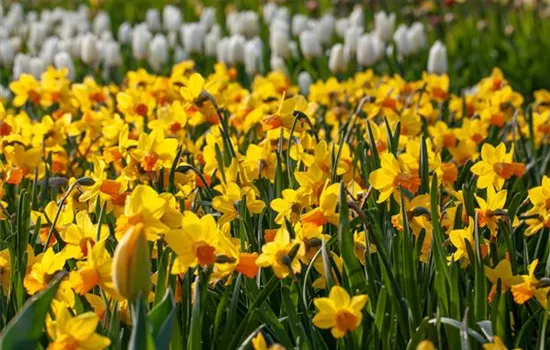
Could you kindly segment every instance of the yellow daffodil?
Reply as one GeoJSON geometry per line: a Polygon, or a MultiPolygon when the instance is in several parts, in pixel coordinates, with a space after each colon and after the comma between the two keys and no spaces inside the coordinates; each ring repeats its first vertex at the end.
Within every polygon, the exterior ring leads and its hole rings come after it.
{"type": "Polygon", "coordinates": [[[516,284],[511,287],[512,293],[514,300],[517,304],[523,304],[529,300],[534,297],[539,302],[543,309],[547,308],[548,293],[550,293],[550,287],[538,287],[539,280],[535,276],[535,271],[538,264],[538,259],[535,259],[528,267],[528,275],[522,275],[523,283],[516,284]]]}
{"type": "Polygon", "coordinates": [[[301,267],[300,258],[304,255],[305,250],[302,244],[291,240],[289,232],[286,229],[282,228],[277,231],[273,240],[262,247],[262,252],[255,262],[261,267],[267,267],[271,266],[276,276],[281,279],[287,277],[290,273],[297,274],[301,272],[301,267]],[[296,253],[294,257],[288,256],[292,252],[296,253]]]}
{"type": "Polygon", "coordinates": [[[352,297],[347,293],[345,289],[339,286],[334,286],[331,290],[328,298],[318,298],[314,299],[314,303],[318,311],[312,321],[315,326],[322,329],[331,329],[332,335],[336,338],[340,338],[356,329],[361,324],[362,318],[362,310],[368,300],[368,295],[359,295],[352,297]]]}
{"type": "Polygon", "coordinates": [[[506,147],[504,143],[500,143],[496,148],[487,143],[482,146],[481,153],[481,160],[471,168],[472,173],[479,176],[477,186],[482,189],[486,188],[492,184],[499,190],[503,187],[505,181],[513,176],[520,177],[525,173],[525,164],[513,162],[513,148],[508,154],[506,151],[506,147]]]}
{"type": "Polygon", "coordinates": [[[393,194],[399,197],[400,193],[400,188],[412,192],[413,194],[417,192],[420,186],[420,179],[418,175],[404,170],[397,159],[392,154],[388,153],[381,156],[381,168],[372,172],[369,177],[369,181],[374,188],[380,191],[380,195],[377,202],[382,203],[388,199],[393,194]]]}

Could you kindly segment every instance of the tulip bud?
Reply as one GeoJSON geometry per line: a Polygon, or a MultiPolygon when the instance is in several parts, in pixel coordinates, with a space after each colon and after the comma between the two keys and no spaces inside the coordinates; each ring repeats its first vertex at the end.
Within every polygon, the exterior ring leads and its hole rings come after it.
{"type": "Polygon", "coordinates": [[[97,63],[100,58],[100,54],[97,46],[97,42],[95,37],[91,34],[87,34],[82,40],[81,45],[81,60],[85,63],[89,65],[93,65],[97,63]]]}
{"type": "Polygon", "coordinates": [[[311,85],[313,81],[311,76],[308,72],[304,71],[300,72],[297,78],[298,83],[300,90],[300,94],[306,96],[309,94],[309,90],[311,85]]]}
{"type": "Polygon", "coordinates": [[[146,21],[145,21],[149,30],[153,32],[160,31],[161,27],[161,19],[159,10],[152,8],[151,8],[147,10],[146,15],[146,21]]]}
{"type": "Polygon", "coordinates": [[[30,54],[37,54],[43,42],[45,41],[47,33],[47,28],[45,24],[41,22],[35,22],[30,24],[30,28],[29,35],[27,42],[27,46],[30,54]]]}
{"type": "Polygon", "coordinates": [[[104,51],[104,62],[105,66],[109,68],[121,66],[122,62],[122,57],[119,43],[114,41],[110,41],[105,44],[104,51]]]}
{"type": "Polygon", "coordinates": [[[425,33],[423,24],[419,22],[414,22],[410,28],[407,34],[409,43],[409,48],[411,53],[415,53],[422,49],[426,47],[427,43],[426,33],[425,33]]]}
{"type": "Polygon", "coordinates": [[[289,38],[287,33],[279,30],[270,32],[270,45],[272,54],[279,57],[283,58],[287,58],[289,53],[289,48],[288,44],[289,42],[289,38]]]}
{"type": "Polygon", "coordinates": [[[13,76],[14,80],[19,78],[21,74],[26,73],[30,73],[30,57],[22,53],[18,53],[15,57],[13,67],[13,76]]]}
{"type": "Polygon", "coordinates": [[[56,68],[58,69],[65,68],[68,70],[68,78],[70,81],[74,81],[75,77],[75,69],[73,61],[70,55],[66,52],[59,52],[54,56],[54,60],[53,60],[56,68]]]}
{"type": "Polygon", "coordinates": [[[369,67],[373,65],[377,61],[377,57],[374,46],[373,37],[371,34],[365,34],[359,38],[358,42],[357,53],[357,62],[364,67],[369,67]]]}
{"type": "Polygon", "coordinates": [[[146,298],[150,290],[150,273],[151,269],[150,264],[149,250],[142,223],[129,228],[117,245],[113,258],[113,281],[116,291],[123,297],[131,301],[135,300],[140,294],[146,298]]]}
{"type": "Polygon", "coordinates": [[[387,15],[383,10],[375,14],[375,33],[382,41],[386,42],[390,40],[392,36],[395,26],[395,15],[394,13],[387,15]]]}
{"type": "Polygon", "coordinates": [[[354,54],[357,50],[357,47],[359,39],[363,32],[363,28],[361,27],[356,27],[352,26],[346,30],[344,41],[347,48],[348,47],[350,51],[350,53],[354,54]]]}
{"type": "Polygon", "coordinates": [[[176,7],[172,5],[166,5],[163,10],[163,24],[164,28],[168,31],[174,32],[178,31],[179,27],[181,26],[182,20],[182,14],[180,10],[176,7]]]}
{"type": "Polygon", "coordinates": [[[411,51],[409,45],[408,35],[408,31],[406,25],[402,24],[401,24],[394,33],[393,38],[394,41],[396,46],[397,52],[399,55],[404,56],[408,55],[411,51]]]}
{"type": "Polygon", "coordinates": [[[308,25],[308,20],[307,16],[298,14],[299,15],[295,15],[292,19],[292,34],[295,36],[299,36],[300,33],[307,29],[308,25]]]}
{"type": "Polygon", "coordinates": [[[152,38],[152,34],[149,31],[145,25],[139,25],[133,30],[132,37],[132,49],[133,55],[136,60],[142,60],[147,58],[149,48],[149,44],[152,38]]]}
{"type": "Polygon", "coordinates": [[[330,44],[332,40],[333,34],[334,34],[335,20],[333,16],[329,14],[325,14],[321,18],[317,24],[316,28],[316,32],[320,42],[324,44],[330,44]]]}
{"type": "Polygon", "coordinates": [[[132,40],[132,29],[131,25],[127,22],[123,22],[118,28],[117,37],[120,44],[127,44],[131,42],[132,40]]]}
{"type": "Polygon", "coordinates": [[[346,64],[344,54],[344,48],[342,44],[338,43],[333,46],[330,52],[329,61],[329,66],[330,70],[334,73],[340,73],[346,70],[346,64]]]}
{"type": "Polygon", "coordinates": [[[442,74],[446,73],[448,68],[447,55],[447,51],[445,46],[440,41],[436,41],[431,48],[429,54],[427,69],[429,73],[442,74]]]}
{"type": "Polygon", "coordinates": [[[298,59],[299,57],[299,49],[298,45],[296,41],[290,41],[288,44],[289,50],[291,55],[294,59],[298,59]]]}
{"type": "Polygon", "coordinates": [[[103,31],[110,31],[111,23],[109,15],[105,12],[104,11],[100,11],[95,17],[93,23],[93,31],[96,35],[100,35],[103,31]]]}
{"type": "Polygon", "coordinates": [[[205,34],[204,27],[200,23],[196,22],[197,23],[191,23],[186,25],[182,28],[182,32],[183,42],[185,50],[189,53],[194,53],[201,54],[203,51],[203,45],[205,34]]]}
{"type": "Polygon", "coordinates": [[[151,42],[149,50],[149,63],[155,72],[160,72],[163,66],[167,63],[168,59],[168,44],[165,36],[161,34],[157,34],[151,42]]]}
{"type": "Polygon", "coordinates": [[[29,71],[35,78],[36,79],[40,79],[41,75],[46,69],[46,67],[42,59],[38,57],[35,57],[30,59],[29,71]]]}
{"type": "Polygon", "coordinates": [[[0,41],[0,66],[4,66],[9,67],[13,62],[15,58],[15,49],[13,44],[11,40],[9,39],[5,39],[0,41]]]}
{"type": "Polygon", "coordinates": [[[217,31],[212,31],[205,35],[205,55],[208,57],[214,57],[216,56],[218,44],[220,40],[220,36],[217,31]]]}
{"type": "Polygon", "coordinates": [[[251,76],[255,75],[258,71],[258,63],[260,59],[261,50],[260,52],[255,41],[250,41],[245,44],[244,61],[246,73],[251,76]]]}
{"type": "Polygon", "coordinates": [[[47,66],[52,65],[54,62],[54,58],[55,54],[59,52],[59,41],[57,37],[49,37],[44,43],[41,50],[40,55],[39,55],[47,66]]]}
{"type": "Polygon", "coordinates": [[[174,61],[175,63],[179,63],[184,61],[188,59],[188,55],[184,48],[182,46],[178,45],[177,45],[174,51],[174,61]]]}
{"type": "Polygon", "coordinates": [[[217,47],[216,55],[219,62],[229,63],[229,41],[230,39],[226,37],[227,38],[223,38],[218,42],[217,47]]]}
{"type": "Polygon", "coordinates": [[[277,11],[277,4],[271,2],[266,4],[263,8],[263,19],[265,23],[270,24],[271,22],[275,17],[275,15],[277,11]]]}
{"type": "Polygon", "coordinates": [[[228,53],[229,63],[233,64],[240,63],[244,63],[244,52],[245,40],[243,36],[235,35],[230,38],[228,46],[228,53]]]}
{"type": "Polygon", "coordinates": [[[283,59],[279,57],[275,56],[271,56],[270,63],[272,72],[273,71],[278,71],[283,73],[288,76],[288,69],[283,59]]]}
{"type": "Polygon", "coordinates": [[[215,25],[216,21],[216,13],[215,8],[211,7],[207,7],[202,10],[202,11],[199,22],[207,32],[209,30],[215,25]]]}
{"type": "Polygon", "coordinates": [[[299,41],[302,53],[304,57],[308,58],[317,57],[322,55],[322,49],[318,34],[315,32],[310,30],[306,30],[301,33],[299,37],[299,41]]]}
{"type": "Polygon", "coordinates": [[[364,17],[363,8],[359,6],[356,6],[351,13],[349,17],[349,21],[351,26],[353,26],[363,28],[364,24],[364,17]]]}
{"type": "Polygon", "coordinates": [[[341,38],[343,38],[344,37],[347,30],[350,26],[350,23],[348,18],[343,17],[336,20],[335,25],[335,31],[337,36],[341,38]]]}

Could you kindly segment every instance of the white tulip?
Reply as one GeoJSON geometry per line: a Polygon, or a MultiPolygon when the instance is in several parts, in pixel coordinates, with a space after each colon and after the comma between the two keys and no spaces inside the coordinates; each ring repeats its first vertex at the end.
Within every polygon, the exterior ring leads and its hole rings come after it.
{"type": "Polygon", "coordinates": [[[9,99],[11,95],[10,89],[8,88],[6,88],[1,85],[0,86],[0,99],[3,99],[4,101],[9,99]]]}
{"type": "Polygon", "coordinates": [[[288,69],[283,59],[279,57],[275,56],[271,56],[270,63],[271,69],[272,71],[276,71],[284,73],[286,75],[288,75],[288,69]]]}
{"type": "Polygon", "coordinates": [[[229,39],[228,50],[228,55],[229,63],[234,64],[240,63],[244,63],[245,38],[240,35],[234,35],[229,39]]]}
{"type": "Polygon", "coordinates": [[[199,20],[201,24],[205,30],[206,31],[210,30],[216,23],[216,12],[215,8],[211,7],[207,7],[203,9],[199,20]]]}
{"type": "Polygon", "coordinates": [[[58,52],[54,57],[54,64],[57,69],[66,68],[68,71],[68,76],[67,76],[70,81],[74,81],[76,72],[75,73],[75,69],[73,61],[70,55],[66,52],[58,52]]]}
{"type": "Polygon", "coordinates": [[[4,39],[0,40],[0,66],[4,66],[9,67],[13,63],[16,54],[14,46],[11,40],[9,39],[4,39]]]}
{"type": "Polygon", "coordinates": [[[307,96],[309,93],[310,87],[313,82],[311,75],[307,72],[305,71],[301,71],[303,72],[300,72],[297,78],[298,83],[300,90],[300,94],[307,96]]]}
{"type": "Polygon", "coordinates": [[[36,79],[40,79],[42,73],[46,70],[46,66],[42,60],[42,59],[38,57],[35,57],[30,59],[29,68],[29,73],[33,75],[36,79]]]}
{"type": "Polygon", "coordinates": [[[38,54],[40,48],[42,44],[46,39],[47,31],[46,25],[42,22],[33,22],[30,26],[29,36],[27,42],[27,46],[29,50],[29,53],[34,54],[38,54]]]}
{"type": "Polygon", "coordinates": [[[149,44],[152,39],[152,35],[148,30],[146,25],[139,25],[134,28],[132,35],[132,50],[134,58],[138,60],[142,60],[147,58],[148,54],[149,44]]]}
{"type": "Polygon", "coordinates": [[[163,23],[164,29],[170,32],[174,32],[178,31],[181,25],[182,21],[182,14],[180,10],[176,7],[172,5],[168,5],[163,8],[163,23]]]}
{"type": "Polygon", "coordinates": [[[196,53],[201,54],[203,51],[203,46],[205,34],[204,28],[199,22],[183,25],[182,32],[183,42],[185,50],[189,53],[196,53]]]}
{"type": "Polygon", "coordinates": [[[316,31],[306,30],[301,33],[299,37],[299,41],[302,53],[304,57],[308,58],[317,57],[322,55],[322,48],[320,40],[318,35],[316,31]]]}
{"type": "Polygon", "coordinates": [[[88,34],[83,37],[81,44],[81,60],[85,63],[89,65],[94,65],[99,61],[100,57],[100,53],[97,46],[97,39],[92,34],[88,34]]]}
{"type": "Polygon", "coordinates": [[[246,73],[252,76],[259,72],[260,68],[260,62],[262,58],[262,44],[260,39],[259,43],[257,40],[250,40],[245,44],[244,55],[244,62],[246,73]]]}
{"type": "Polygon", "coordinates": [[[408,34],[408,30],[406,26],[407,25],[402,24],[400,25],[399,25],[393,36],[393,39],[395,43],[398,55],[405,56],[409,55],[411,51],[409,43],[408,34]]]}
{"type": "Polygon", "coordinates": [[[216,55],[219,62],[229,63],[229,40],[231,40],[227,37],[225,37],[220,40],[219,41],[217,45],[217,50],[216,55]]]}
{"type": "Polygon", "coordinates": [[[147,10],[146,15],[146,23],[148,27],[149,30],[153,32],[160,31],[161,27],[161,18],[159,10],[152,8],[147,10]]]}
{"type": "Polygon", "coordinates": [[[389,41],[392,37],[393,32],[395,27],[395,15],[394,13],[387,15],[384,11],[380,11],[375,14],[375,33],[381,40],[385,42],[389,41]]]}
{"type": "Polygon", "coordinates": [[[174,61],[176,64],[186,60],[188,59],[188,55],[184,48],[181,46],[179,45],[175,47],[174,54],[174,61]]]}
{"type": "Polygon", "coordinates": [[[285,32],[277,30],[278,31],[270,32],[270,46],[272,54],[279,57],[283,58],[287,58],[289,53],[289,45],[288,47],[289,39],[288,34],[285,32]]]}
{"type": "Polygon", "coordinates": [[[364,67],[369,67],[373,65],[377,60],[377,56],[374,45],[373,38],[372,34],[365,34],[360,37],[358,41],[357,52],[357,62],[364,67]]]}
{"type": "Polygon", "coordinates": [[[352,26],[347,29],[345,35],[344,42],[349,49],[350,53],[354,54],[357,50],[358,41],[360,37],[363,33],[363,28],[361,27],[352,26]]]}
{"type": "Polygon", "coordinates": [[[163,66],[167,63],[168,59],[168,44],[166,39],[164,35],[160,34],[156,34],[152,41],[150,42],[149,53],[148,61],[155,72],[160,72],[163,66]]]}
{"type": "Polygon", "coordinates": [[[14,80],[19,78],[21,74],[26,73],[30,73],[30,57],[27,55],[22,53],[18,53],[15,57],[13,67],[13,76],[14,80]]]}
{"type": "Polygon", "coordinates": [[[122,56],[119,43],[115,41],[109,41],[105,44],[104,51],[104,62],[105,66],[110,68],[115,67],[119,67],[122,63],[122,56]]]}
{"type": "Polygon", "coordinates": [[[275,18],[286,22],[290,22],[290,13],[288,8],[286,7],[278,7],[275,13],[275,18]]]}
{"type": "Polygon", "coordinates": [[[243,32],[241,33],[247,37],[253,37],[259,34],[260,28],[259,22],[259,18],[257,13],[253,11],[246,11],[241,14],[241,19],[243,26],[243,32]]]}
{"type": "Polygon", "coordinates": [[[263,8],[263,13],[262,11],[264,21],[265,23],[270,24],[273,19],[274,19],[277,12],[277,5],[271,2],[266,4],[263,8]]]}
{"type": "Polygon", "coordinates": [[[372,35],[372,39],[375,55],[376,61],[380,60],[384,57],[386,44],[378,37],[378,36],[370,34],[372,35]]]}
{"type": "Polygon", "coordinates": [[[335,25],[335,31],[337,36],[341,38],[344,38],[347,30],[350,26],[350,22],[348,18],[344,17],[336,20],[335,25]]]}
{"type": "Polygon", "coordinates": [[[363,28],[364,24],[364,17],[363,8],[359,6],[356,6],[351,13],[349,17],[349,21],[351,26],[354,26],[363,28]]]}
{"type": "Polygon", "coordinates": [[[110,19],[109,15],[105,12],[104,11],[100,11],[95,17],[93,21],[93,31],[96,35],[100,35],[103,31],[110,31],[111,22],[110,19]]]}
{"type": "Polygon", "coordinates": [[[442,74],[446,73],[448,69],[447,54],[447,50],[444,44],[443,45],[440,41],[436,41],[430,49],[427,67],[428,72],[438,74],[442,74]]]}
{"type": "Polygon", "coordinates": [[[120,44],[129,44],[132,40],[132,26],[127,22],[123,22],[119,27],[117,33],[117,37],[120,44]]]}
{"type": "Polygon", "coordinates": [[[334,73],[339,73],[345,71],[346,67],[346,63],[344,55],[344,46],[339,43],[334,45],[331,49],[329,59],[329,63],[328,63],[330,70],[334,73]]]}
{"type": "Polygon", "coordinates": [[[212,31],[205,35],[205,56],[210,57],[215,57],[217,53],[218,42],[220,41],[220,34],[216,31],[212,31]]]}
{"type": "Polygon", "coordinates": [[[290,53],[293,58],[298,59],[299,57],[299,50],[298,43],[295,41],[290,41],[288,44],[289,49],[290,53]]]}
{"type": "Polygon", "coordinates": [[[328,44],[332,42],[332,38],[334,34],[335,21],[334,17],[330,14],[324,14],[321,18],[317,24],[316,32],[321,43],[328,44]]]}
{"type": "Polygon", "coordinates": [[[308,25],[308,20],[307,16],[299,14],[295,15],[292,19],[292,34],[295,36],[299,36],[299,34],[303,31],[307,29],[308,25]]]}
{"type": "Polygon", "coordinates": [[[414,22],[407,33],[408,40],[411,53],[415,53],[422,49],[426,47],[427,43],[426,33],[425,33],[423,24],[419,22],[414,22]]]}
{"type": "Polygon", "coordinates": [[[54,58],[55,54],[59,52],[59,39],[56,37],[49,37],[44,43],[43,45],[39,56],[42,58],[43,62],[48,66],[54,63],[54,58]]]}

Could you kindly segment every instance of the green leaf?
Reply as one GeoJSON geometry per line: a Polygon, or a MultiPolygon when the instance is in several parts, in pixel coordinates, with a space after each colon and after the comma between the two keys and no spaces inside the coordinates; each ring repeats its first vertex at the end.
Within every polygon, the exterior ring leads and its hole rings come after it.
{"type": "Polygon", "coordinates": [[[31,297],[25,304],[22,310],[11,320],[3,331],[0,337],[0,349],[33,349],[37,347],[39,340],[43,333],[45,320],[51,303],[63,278],[66,276],[66,272],[59,272],[50,285],[44,290],[31,297]]]}
{"type": "Polygon", "coordinates": [[[155,350],[155,346],[151,335],[149,330],[148,323],[146,305],[144,298],[140,295],[132,306],[131,310],[132,312],[132,325],[133,325],[129,343],[128,345],[128,349],[135,350],[155,350]]]}
{"type": "Polygon", "coordinates": [[[157,350],[168,349],[170,342],[172,333],[174,326],[174,317],[176,309],[173,294],[170,288],[168,288],[162,301],[153,308],[149,313],[148,317],[152,328],[151,333],[155,341],[155,347],[157,350]]]}

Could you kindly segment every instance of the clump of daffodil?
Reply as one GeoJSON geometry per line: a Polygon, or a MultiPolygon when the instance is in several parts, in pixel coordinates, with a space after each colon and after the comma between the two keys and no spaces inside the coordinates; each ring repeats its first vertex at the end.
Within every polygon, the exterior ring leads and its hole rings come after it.
{"type": "Polygon", "coordinates": [[[471,168],[472,173],[479,176],[477,186],[482,189],[486,188],[490,185],[494,185],[498,191],[503,187],[505,181],[513,176],[520,177],[525,173],[525,166],[524,164],[513,161],[513,149],[507,153],[505,143],[500,143],[496,148],[487,143],[482,146],[481,153],[481,160],[471,168]]]}
{"type": "Polygon", "coordinates": [[[336,338],[340,338],[353,331],[362,323],[362,310],[368,300],[368,295],[359,295],[351,297],[344,288],[335,285],[331,290],[328,298],[318,298],[314,299],[314,303],[318,311],[312,321],[315,326],[324,329],[331,329],[332,335],[336,338]]]}
{"type": "Polygon", "coordinates": [[[297,274],[301,272],[301,266],[300,259],[305,253],[305,249],[302,243],[290,239],[290,234],[285,228],[281,228],[276,233],[273,241],[267,243],[262,246],[262,252],[256,261],[256,264],[261,267],[272,267],[273,271],[277,277],[282,279],[292,274],[297,274]]]}
{"type": "Polygon", "coordinates": [[[535,271],[538,264],[538,259],[536,259],[527,267],[528,271],[528,275],[522,275],[523,283],[516,284],[511,287],[512,293],[514,300],[517,304],[523,304],[529,300],[534,298],[539,302],[543,309],[547,309],[548,299],[548,295],[550,292],[550,286],[546,285],[545,286],[539,285],[539,280],[535,276],[535,271]]]}

